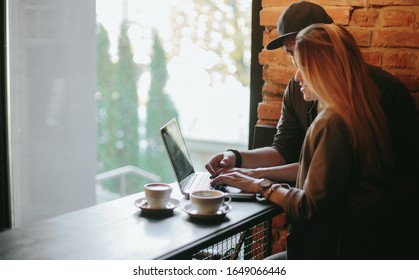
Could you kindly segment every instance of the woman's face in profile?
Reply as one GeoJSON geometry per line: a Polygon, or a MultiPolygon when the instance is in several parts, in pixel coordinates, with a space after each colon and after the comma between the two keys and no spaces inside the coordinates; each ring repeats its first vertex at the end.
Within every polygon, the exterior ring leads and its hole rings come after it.
{"type": "Polygon", "coordinates": [[[318,99],[317,95],[312,91],[306,82],[300,69],[297,66],[296,74],[295,72],[294,80],[298,82],[300,86],[300,91],[302,92],[304,100],[307,101],[313,101],[318,99]]]}

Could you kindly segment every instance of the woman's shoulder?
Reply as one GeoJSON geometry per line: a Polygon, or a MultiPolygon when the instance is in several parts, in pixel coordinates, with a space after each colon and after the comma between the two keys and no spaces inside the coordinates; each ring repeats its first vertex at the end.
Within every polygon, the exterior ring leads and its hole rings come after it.
{"type": "Polygon", "coordinates": [[[323,109],[317,116],[315,120],[310,127],[307,136],[310,141],[314,141],[316,143],[320,141],[325,142],[330,142],[328,141],[337,142],[347,141],[344,139],[348,139],[348,128],[343,119],[337,112],[331,109],[323,109]]]}
{"type": "Polygon", "coordinates": [[[340,127],[345,125],[343,118],[334,110],[330,108],[326,108],[321,111],[317,116],[313,124],[320,127],[329,126],[329,127],[338,126],[340,127]]]}

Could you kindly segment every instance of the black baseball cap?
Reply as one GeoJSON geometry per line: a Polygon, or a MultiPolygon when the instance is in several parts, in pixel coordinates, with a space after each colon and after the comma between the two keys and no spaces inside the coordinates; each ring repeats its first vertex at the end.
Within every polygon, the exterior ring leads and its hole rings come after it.
{"type": "Polygon", "coordinates": [[[333,23],[333,19],[327,14],[323,7],[313,3],[305,1],[301,1],[292,4],[282,13],[278,21],[277,25],[277,29],[280,36],[275,39],[271,41],[267,44],[266,49],[271,50],[279,48],[283,46],[283,39],[291,35],[299,33],[299,31],[312,24],[319,23],[323,23],[328,24],[333,23]]]}

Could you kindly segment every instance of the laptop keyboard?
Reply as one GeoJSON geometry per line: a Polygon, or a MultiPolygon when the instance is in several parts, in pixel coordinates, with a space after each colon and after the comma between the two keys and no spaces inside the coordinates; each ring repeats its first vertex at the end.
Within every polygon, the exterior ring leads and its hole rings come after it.
{"type": "Polygon", "coordinates": [[[198,190],[212,189],[212,187],[210,183],[211,181],[209,178],[209,174],[205,173],[199,173],[192,176],[190,176],[186,183],[186,189],[190,192],[198,190]]]}

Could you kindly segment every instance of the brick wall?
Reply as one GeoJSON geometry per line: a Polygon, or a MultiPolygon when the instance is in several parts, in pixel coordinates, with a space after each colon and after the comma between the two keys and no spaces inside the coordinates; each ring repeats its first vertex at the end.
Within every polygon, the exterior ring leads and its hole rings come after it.
{"type": "MultiPolygon", "coordinates": [[[[419,114],[419,0],[311,0],[313,2],[323,6],[330,16],[334,19],[335,23],[343,25],[352,33],[361,48],[365,58],[368,63],[381,67],[396,76],[406,84],[414,99],[416,107],[419,114]]],[[[264,85],[262,91],[262,101],[258,106],[258,124],[276,125],[279,118],[283,92],[288,82],[296,70],[282,48],[278,50],[262,50],[259,55],[259,61],[263,68],[263,75],[264,85]]],[[[260,24],[265,28],[262,45],[266,45],[269,41],[278,36],[276,29],[276,23],[281,13],[287,6],[296,1],[288,0],[262,0],[262,8],[260,15],[260,24]]]]}

